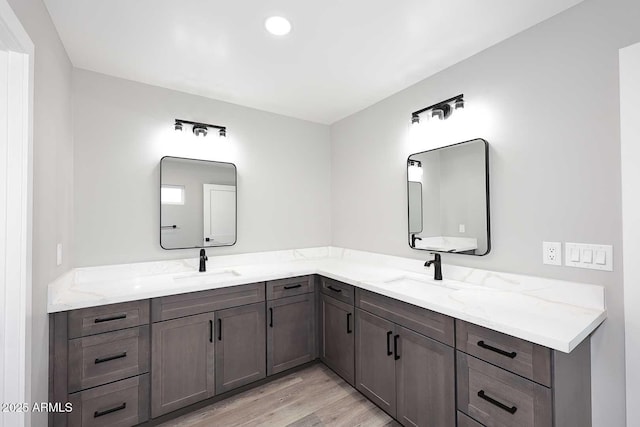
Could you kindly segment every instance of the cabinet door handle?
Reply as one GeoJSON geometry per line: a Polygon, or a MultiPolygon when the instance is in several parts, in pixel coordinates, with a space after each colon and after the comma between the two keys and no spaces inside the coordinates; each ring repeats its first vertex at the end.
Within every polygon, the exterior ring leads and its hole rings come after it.
{"type": "Polygon", "coordinates": [[[218,320],[218,329],[219,327],[218,340],[221,341],[222,339],[222,320],[220,317],[218,320]]]}
{"type": "Polygon", "coordinates": [[[272,329],[273,327],[273,308],[269,308],[270,316],[270,321],[269,325],[272,329]]]}
{"type": "Polygon", "coordinates": [[[115,412],[122,410],[126,408],[126,402],[124,402],[120,405],[103,411],[95,411],[94,414],[94,418],[96,418],[115,412]]]}
{"type": "Polygon", "coordinates": [[[387,355],[389,356],[393,354],[392,350],[391,349],[390,337],[392,336],[393,332],[394,331],[388,331],[387,334],[387,355]]]}
{"type": "Polygon", "coordinates": [[[342,293],[342,289],[339,289],[334,287],[330,285],[328,286],[327,287],[327,288],[334,292],[338,293],[342,293]]]}
{"type": "Polygon", "coordinates": [[[213,320],[209,320],[209,340],[211,344],[213,341],[213,320]]]}
{"type": "Polygon", "coordinates": [[[302,287],[301,283],[296,285],[284,286],[284,288],[285,290],[294,289],[302,287]]]}
{"type": "Polygon", "coordinates": [[[512,359],[516,357],[518,353],[514,352],[508,352],[498,348],[492,346],[487,344],[483,341],[482,340],[477,342],[478,346],[488,350],[492,351],[501,355],[512,359]]]}
{"type": "Polygon", "coordinates": [[[98,364],[126,357],[127,356],[127,352],[121,352],[123,353],[102,358],[96,358],[94,362],[94,364],[98,364]]]}
{"type": "Polygon", "coordinates": [[[121,315],[116,315],[108,317],[100,318],[96,318],[94,319],[94,323],[100,323],[118,320],[125,319],[126,319],[127,315],[125,314],[119,314],[121,315]]]}
{"type": "Polygon", "coordinates": [[[398,353],[398,341],[400,337],[400,335],[395,335],[394,338],[394,360],[398,360],[400,359],[400,355],[398,353]]]}
{"type": "Polygon", "coordinates": [[[353,332],[350,325],[350,319],[352,315],[352,313],[347,313],[347,334],[349,334],[353,332]]]}
{"type": "Polygon", "coordinates": [[[488,402],[511,414],[513,414],[517,411],[517,407],[516,406],[512,406],[510,407],[485,394],[484,390],[481,390],[477,393],[478,397],[479,397],[488,402]]]}

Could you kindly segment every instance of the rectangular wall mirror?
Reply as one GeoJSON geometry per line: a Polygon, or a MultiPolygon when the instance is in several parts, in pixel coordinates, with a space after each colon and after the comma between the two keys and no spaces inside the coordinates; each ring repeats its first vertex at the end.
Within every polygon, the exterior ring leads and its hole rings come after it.
{"type": "Polygon", "coordinates": [[[482,256],[490,252],[488,144],[484,139],[476,139],[428,151],[412,154],[407,160],[408,196],[408,242],[412,249],[482,256]]]}
{"type": "Polygon", "coordinates": [[[234,245],[236,241],[236,220],[237,216],[236,185],[237,179],[236,166],[230,163],[173,157],[162,157],[160,164],[160,244],[163,249],[184,249],[234,245]]]}

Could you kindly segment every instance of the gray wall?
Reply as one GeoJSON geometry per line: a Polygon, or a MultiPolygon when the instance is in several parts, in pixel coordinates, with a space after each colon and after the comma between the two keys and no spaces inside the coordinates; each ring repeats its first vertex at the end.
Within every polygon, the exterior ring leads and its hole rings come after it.
{"type": "Polygon", "coordinates": [[[238,173],[238,233],[236,246],[207,249],[208,255],[239,253],[326,245],[330,243],[330,154],[329,127],[218,101],[75,69],[73,81],[75,158],[75,266],[84,266],[191,257],[197,257],[197,250],[162,250],[159,244],[159,161],[165,155],[236,163],[238,173]],[[175,117],[228,126],[228,137],[222,140],[214,135],[198,139],[189,132],[177,133],[172,129],[175,117]]]}
{"type": "MultiPolygon", "coordinates": [[[[26,356],[31,358],[30,391],[32,402],[47,402],[48,356],[47,284],[74,265],[71,250],[73,223],[73,149],[71,103],[71,64],[45,7],[41,0],[7,0],[35,45],[33,165],[33,245],[32,332],[33,351],[26,356]],[[60,267],[56,266],[56,245],[60,241],[64,249],[63,263],[60,267]]],[[[32,413],[32,425],[46,425],[46,414],[32,413]]]]}
{"type": "Polygon", "coordinates": [[[640,40],[640,3],[636,0],[588,0],[565,12],[339,122],[332,125],[332,245],[423,259],[426,254],[408,248],[406,236],[407,229],[405,163],[408,155],[450,139],[454,133],[460,142],[459,129],[466,131],[465,138],[482,137],[490,142],[492,250],[486,258],[443,254],[443,262],[479,268],[521,273],[604,285],[607,290],[608,318],[592,337],[593,420],[596,427],[623,426],[625,421],[625,379],[621,223],[620,146],[618,49],[640,40]],[[410,112],[463,92],[468,102],[468,118],[483,113],[475,127],[460,128],[444,127],[439,134],[442,140],[414,141],[409,140],[410,112]],[[541,265],[541,244],[542,240],[613,244],[615,257],[613,273],[541,265]],[[359,169],[353,169],[353,159],[358,159],[359,169]],[[361,215],[373,211],[377,215],[361,215]]]}

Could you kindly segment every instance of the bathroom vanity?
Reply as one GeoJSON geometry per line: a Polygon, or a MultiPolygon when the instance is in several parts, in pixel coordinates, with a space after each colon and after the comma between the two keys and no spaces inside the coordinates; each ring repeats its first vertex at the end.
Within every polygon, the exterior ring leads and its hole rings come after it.
{"type": "Polygon", "coordinates": [[[248,255],[219,257],[221,268],[199,276],[185,270],[196,261],[146,263],[135,265],[77,269],[50,286],[50,401],[74,403],[70,414],[51,414],[51,426],[75,426],[156,424],[276,377],[318,359],[403,425],[452,426],[587,426],[591,424],[589,335],[606,317],[602,287],[478,271],[444,265],[444,283],[435,283],[411,260],[330,248],[321,248],[274,256],[256,255],[252,264],[247,263],[248,255]],[[467,281],[446,279],[465,276],[467,281]]]}

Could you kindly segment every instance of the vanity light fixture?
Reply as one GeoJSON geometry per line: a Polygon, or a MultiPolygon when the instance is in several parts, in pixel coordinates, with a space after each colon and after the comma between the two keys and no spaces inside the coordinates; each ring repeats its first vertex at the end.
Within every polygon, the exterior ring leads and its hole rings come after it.
{"type": "Polygon", "coordinates": [[[427,113],[427,118],[432,118],[440,120],[444,120],[450,117],[454,110],[460,110],[464,108],[464,95],[462,94],[438,103],[414,112],[411,115],[411,124],[420,124],[420,114],[427,113]]]}
{"type": "Polygon", "coordinates": [[[192,125],[192,131],[194,135],[204,137],[208,134],[209,128],[217,129],[219,137],[226,137],[226,127],[222,126],[196,122],[185,120],[179,119],[175,119],[174,128],[177,131],[183,131],[185,124],[192,125]]]}
{"type": "Polygon", "coordinates": [[[207,135],[208,131],[206,126],[198,125],[194,125],[192,130],[194,134],[194,135],[199,136],[203,136],[203,137],[207,135]]]}

